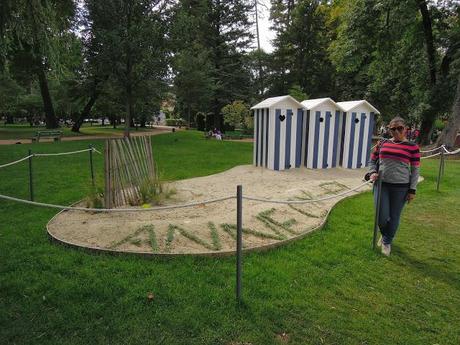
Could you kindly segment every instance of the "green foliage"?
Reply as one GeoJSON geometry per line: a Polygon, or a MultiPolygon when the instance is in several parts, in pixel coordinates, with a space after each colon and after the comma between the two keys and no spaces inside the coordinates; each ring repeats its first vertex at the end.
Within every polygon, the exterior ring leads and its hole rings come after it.
{"type": "Polygon", "coordinates": [[[294,235],[298,233],[292,229],[292,225],[296,224],[298,222],[294,219],[290,219],[282,223],[275,220],[272,216],[276,209],[272,208],[259,213],[257,216],[257,219],[264,223],[267,227],[274,231],[279,236],[286,238],[287,237],[278,230],[280,228],[294,235]]]}
{"type": "Polygon", "coordinates": [[[176,230],[174,226],[170,224],[168,228],[167,236],[165,242],[165,252],[170,252],[172,243],[174,239],[174,235],[175,231],[176,230]]]}
{"type": "Polygon", "coordinates": [[[159,176],[156,169],[156,176],[149,178],[144,180],[139,187],[140,200],[134,200],[132,205],[141,205],[145,204],[162,205],[164,201],[170,198],[177,193],[174,188],[170,188],[164,185],[164,183],[159,176]]]}
{"type": "Polygon", "coordinates": [[[314,214],[298,207],[291,204],[287,205],[292,209],[308,217],[313,218],[320,218],[320,216],[314,214]]]}
{"type": "Polygon", "coordinates": [[[157,241],[155,231],[153,223],[152,225],[149,225],[145,226],[146,231],[148,231],[149,235],[149,239],[153,254],[154,252],[155,254],[158,250],[159,249],[157,241]]]}
{"type": "Polygon", "coordinates": [[[289,95],[296,99],[299,102],[301,102],[309,98],[307,94],[304,92],[302,90],[299,85],[295,84],[288,90],[289,95]]]}
{"type": "Polygon", "coordinates": [[[247,129],[251,124],[250,120],[251,114],[248,106],[242,101],[237,100],[223,107],[221,110],[225,123],[235,128],[240,129],[247,129]]]}
{"type": "Polygon", "coordinates": [[[86,206],[86,207],[91,208],[104,208],[104,193],[103,189],[99,187],[95,187],[91,186],[89,193],[85,200],[86,206]]]}
{"type": "Polygon", "coordinates": [[[166,125],[169,126],[184,126],[186,123],[187,122],[183,119],[178,119],[172,118],[174,119],[166,119],[166,125]]]}
{"type": "MultiPolygon", "coordinates": [[[[274,235],[272,234],[259,231],[248,228],[243,228],[242,230],[243,234],[246,234],[261,238],[278,240],[278,241],[286,239],[286,237],[282,235],[274,235]]],[[[224,223],[226,224],[221,224],[221,228],[231,236],[232,238],[236,239],[236,235],[237,227],[235,224],[228,224],[224,223]]]]}
{"type": "Polygon", "coordinates": [[[215,250],[215,246],[208,243],[190,231],[178,226],[169,224],[169,228],[168,233],[168,237],[167,241],[170,242],[169,239],[169,231],[178,230],[181,235],[194,242],[204,247],[209,250],[215,250]]]}
{"type": "Polygon", "coordinates": [[[213,250],[218,251],[222,249],[222,245],[220,241],[220,238],[215,225],[213,222],[208,222],[208,226],[211,232],[211,237],[213,245],[213,250]]]}
{"type": "Polygon", "coordinates": [[[146,231],[145,227],[140,227],[133,233],[127,236],[121,240],[117,242],[112,243],[109,247],[109,249],[116,249],[120,247],[122,245],[128,243],[136,245],[140,245],[141,243],[139,239],[135,239],[135,237],[136,237],[145,231],[146,231]]]}
{"type": "Polygon", "coordinates": [[[437,131],[438,130],[442,131],[444,129],[445,125],[445,124],[441,119],[437,119],[435,122],[434,127],[437,131]]]}
{"type": "Polygon", "coordinates": [[[45,117],[48,126],[58,126],[54,118],[75,120],[74,131],[78,131],[84,118],[108,118],[114,127],[120,124],[120,119],[127,116],[143,127],[162,108],[171,116],[183,118],[185,123],[201,130],[234,126],[252,129],[252,117],[224,116],[222,109],[237,100],[250,105],[268,96],[291,95],[298,100],[327,96],[339,100],[366,98],[382,112],[383,121],[398,115],[405,117],[414,125],[424,121],[424,128],[430,130],[435,120],[451,111],[460,69],[460,22],[458,18],[460,3],[452,1],[341,0],[337,1],[298,0],[271,0],[270,19],[275,34],[272,53],[253,49],[253,26],[254,2],[246,0],[223,1],[191,0],[168,2],[133,0],[82,1],[30,0],[4,0],[0,12],[0,110],[11,124],[13,117],[24,118],[31,124],[45,117]],[[433,36],[432,49],[426,39],[433,36]]]}
{"type": "Polygon", "coordinates": [[[227,1],[186,0],[180,2],[175,6],[171,34],[172,48],[174,53],[173,66],[176,73],[174,80],[177,97],[177,104],[182,116],[190,122],[194,120],[199,112],[205,118],[201,120],[200,128],[204,125],[208,130],[214,127],[222,128],[223,122],[221,111],[222,107],[238,99],[246,101],[251,93],[249,75],[246,64],[245,55],[250,46],[252,37],[249,17],[252,4],[245,0],[227,1]]]}
{"type": "Polygon", "coordinates": [[[302,0],[300,1],[272,1],[271,16],[273,22],[272,29],[277,33],[273,43],[275,50],[272,57],[271,72],[268,80],[271,94],[280,95],[294,93],[294,98],[304,98],[305,93],[314,98],[325,95],[335,97],[335,92],[333,82],[334,71],[327,55],[327,50],[330,40],[328,31],[325,30],[328,4],[313,0],[302,0]]]}

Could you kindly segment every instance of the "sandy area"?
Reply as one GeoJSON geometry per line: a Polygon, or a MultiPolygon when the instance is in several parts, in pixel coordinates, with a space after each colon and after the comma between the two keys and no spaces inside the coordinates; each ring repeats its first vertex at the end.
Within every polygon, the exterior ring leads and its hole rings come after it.
{"type": "MultiPolygon", "coordinates": [[[[75,245],[124,251],[151,253],[200,253],[217,251],[224,252],[236,250],[233,233],[236,222],[236,198],[221,202],[180,209],[145,212],[113,213],[94,213],[74,211],[62,212],[49,222],[48,231],[55,238],[75,245]]],[[[236,185],[243,184],[243,195],[270,199],[295,200],[324,197],[360,185],[365,171],[336,168],[324,170],[296,169],[278,172],[248,165],[239,166],[218,174],[174,182],[167,186],[174,189],[178,192],[164,204],[179,204],[212,199],[236,194],[236,185]]],[[[339,197],[331,200],[293,206],[244,200],[243,205],[243,226],[246,230],[242,237],[245,248],[257,247],[283,241],[306,233],[319,226],[332,206],[344,197],[339,197]]],[[[370,186],[365,186],[360,191],[369,190],[370,186]]]]}

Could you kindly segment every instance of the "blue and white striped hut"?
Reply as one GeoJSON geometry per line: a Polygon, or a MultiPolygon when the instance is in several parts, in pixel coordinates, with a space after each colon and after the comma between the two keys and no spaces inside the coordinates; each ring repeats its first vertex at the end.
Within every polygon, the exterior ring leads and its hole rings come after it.
{"type": "Polygon", "coordinates": [[[251,108],[254,112],[254,165],[268,168],[274,170],[283,170],[301,166],[301,151],[304,134],[302,130],[303,118],[304,111],[302,105],[292,97],[288,95],[286,96],[274,97],[266,99],[251,108]]]}
{"type": "Polygon", "coordinates": [[[306,120],[304,126],[304,138],[306,138],[302,149],[303,155],[302,160],[302,164],[308,168],[316,169],[321,168],[330,168],[338,166],[339,162],[341,146],[341,140],[340,136],[342,133],[340,129],[342,124],[341,113],[341,108],[330,98],[313,99],[306,100],[301,103],[306,109],[306,120]]]}
{"type": "Polygon", "coordinates": [[[375,107],[365,100],[340,102],[336,103],[343,109],[343,120],[342,133],[343,149],[341,153],[340,165],[345,168],[361,168],[367,166],[369,159],[372,142],[372,136],[375,124],[375,116],[380,113],[375,107]]]}

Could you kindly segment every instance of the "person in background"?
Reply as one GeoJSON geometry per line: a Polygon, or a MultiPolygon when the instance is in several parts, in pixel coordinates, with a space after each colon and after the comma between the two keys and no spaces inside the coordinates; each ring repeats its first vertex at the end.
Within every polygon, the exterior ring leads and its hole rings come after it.
{"type": "Polygon", "coordinates": [[[406,131],[406,136],[408,140],[413,140],[412,135],[413,137],[413,132],[411,126],[409,126],[406,131]]]}
{"type": "MultiPolygon", "coordinates": [[[[389,129],[391,134],[391,138],[380,141],[371,155],[370,166],[369,172],[366,174],[365,179],[375,181],[382,178],[381,198],[378,222],[381,234],[378,244],[381,248],[382,254],[389,256],[391,252],[391,245],[399,226],[401,213],[406,202],[410,202],[415,198],[417,182],[418,182],[420,161],[420,150],[416,143],[408,141],[405,134],[405,121],[400,117],[394,117],[389,124],[389,129]]],[[[376,204],[377,198],[376,186],[374,186],[374,198],[376,204]]]]}
{"type": "Polygon", "coordinates": [[[222,140],[222,135],[221,131],[217,129],[215,135],[216,140],[222,140]]]}
{"type": "Polygon", "coordinates": [[[414,132],[414,141],[417,141],[420,133],[421,132],[417,129],[415,129],[414,132]]]}

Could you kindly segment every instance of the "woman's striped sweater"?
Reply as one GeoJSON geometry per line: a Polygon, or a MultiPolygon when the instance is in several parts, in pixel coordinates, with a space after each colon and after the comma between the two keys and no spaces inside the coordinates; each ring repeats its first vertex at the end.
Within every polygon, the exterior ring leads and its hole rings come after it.
{"type": "Polygon", "coordinates": [[[407,141],[400,142],[391,140],[384,140],[379,143],[371,154],[371,159],[369,163],[370,168],[368,174],[365,175],[367,180],[372,173],[379,171],[379,175],[382,175],[382,183],[396,184],[400,185],[404,184],[409,187],[409,192],[415,194],[417,184],[419,175],[420,157],[420,151],[417,144],[407,141]]]}

